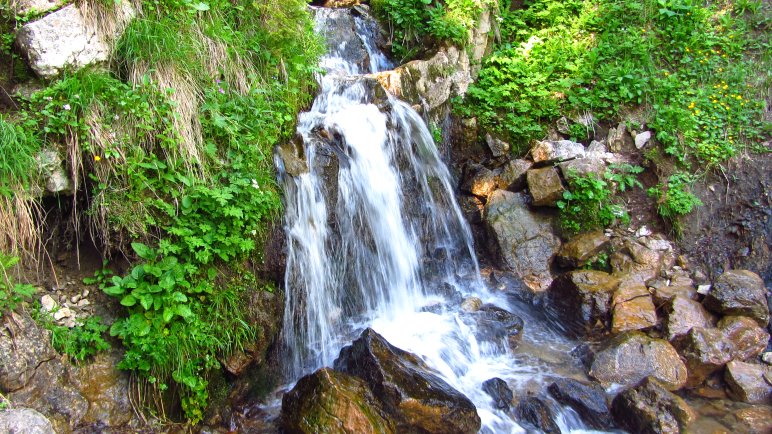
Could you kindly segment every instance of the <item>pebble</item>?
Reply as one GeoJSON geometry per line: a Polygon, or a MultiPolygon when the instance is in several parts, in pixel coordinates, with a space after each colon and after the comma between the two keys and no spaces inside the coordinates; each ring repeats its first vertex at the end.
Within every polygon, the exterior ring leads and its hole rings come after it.
{"type": "Polygon", "coordinates": [[[697,288],[697,292],[700,294],[705,295],[710,291],[711,287],[711,285],[705,284],[703,285],[699,285],[697,288]]]}
{"type": "Polygon", "coordinates": [[[70,318],[74,316],[74,312],[68,307],[65,307],[55,312],[53,316],[55,320],[59,321],[65,318],[70,318]]]}
{"type": "Polygon", "coordinates": [[[76,306],[78,307],[82,307],[89,306],[90,304],[89,300],[87,299],[81,299],[77,304],[76,306]]]}
{"type": "Polygon", "coordinates": [[[81,294],[81,298],[86,298],[90,293],[89,289],[84,289],[81,294]]]}
{"type": "Polygon", "coordinates": [[[73,303],[78,303],[80,301],[81,297],[78,293],[70,298],[70,302],[73,303]]]}
{"type": "Polygon", "coordinates": [[[770,365],[772,365],[772,352],[764,352],[762,356],[762,361],[767,364],[770,365]]]}
{"type": "Polygon", "coordinates": [[[636,237],[644,237],[648,236],[652,234],[651,230],[647,228],[648,227],[644,225],[639,228],[635,233],[636,237]]]}
{"type": "Polygon", "coordinates": [[[40,302],[41,301],[42,310],[46,312],[50,312],[51,311],[57,306],[57,302],[49,295],[45,295],[41,298],[40,302]]]}

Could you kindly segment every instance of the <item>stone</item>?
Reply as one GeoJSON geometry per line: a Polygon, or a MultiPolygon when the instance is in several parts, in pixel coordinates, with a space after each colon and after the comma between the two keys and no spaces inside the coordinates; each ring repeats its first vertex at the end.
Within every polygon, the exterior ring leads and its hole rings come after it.
{"type": "Polygon", "coordinates": [[[518,345],[522,336],[524,325],[524,321],[519,317],[506,310],[490,304],[485,304],[480,307],[478,311],[474,313],[473,318],[476,323],[475,333],[478,340],[502,345],[511,349],[515,349],[518,345]]]}
{"type": "Polygon", "coordinates": [[[465,182],[461,185],[461,190],[472,194],[479,197],[486,198],[496,190],[496,173],[482,166],[474,165],[467,168],[467,173],[465,182]]]}
{"type": "Polygon", "coordinates": [[[611,428],[614,424],[609,408],[606,401],[605,392],[601,387],[595,384],[587,385],[575,380],[567,378],[563,378],[557,380],[548,387],[549,394],[562,405],[570,407],[579,414],[583,421],[593,428],[600,430],[606,430],[611,428]]]}
{"type": "Polygon", "coordinates": [[[357,25],[354,18],[354,14],[349,10],[311,9],[322,29],[321,33],[327,45],[327,51],[331,56],[321,66],[331,73],[351,72],[362,73],[370,71],[370,56],[366,47],[357,34],[357,25]]]}
{"type": "Polygon", "coordinates": [[[725,338],[719,329],[712,328],[694,327],[688,333],[677,341],[675,345],[686,364],[688,371],[687,387],[696,387],[703,383],[707,377],[721,368],[731,360],[732,345],[725,338]]]}
{"type": "Polygon", "coordinates": [[[463,301],[461,305],[461,309],[467,312],[475,312],[479,310],[482,305],[482,300],[477,297],[468,297],[463,301]]]}
{"type": "Polygon", "coordinates": [[[350,433],[392,433],[396,432],[393,424],[387,416],[378,401],[367,387],[364,381],[358,378],[326,368],[322,368],[314,373],[301,378],[289,393],[282,398],[281,425],[285,432],[310,434],[319,432],[350,433]]]}
{"type": "Polygon", "coordinates": [[[35,410],[27,408],[11,408],[13,409],[0,410],[0,433],[17,434],[56,434],[50,421],[43,415],[35,410]]]}
{"type": "Polygon", "coordinates": [[[772,403],[772,370],[769,366],[756,364],[747,363],[739,361],[732,361],[727,364],[724,378],[729,389],[730,395],[733,399],[748,403],[765,404],[772,403]]]}
{"type": "Polygon", "coordinates": [[[709,310],[724,315],[740,315],[752,318],[764,328],[769,322],[769,309],[766,298],[766,290],[763,280],[755,273],[745,270],[730,270],[720,275],[703,301],[704,306],[709,310]]]}
{"type": "Polygon", "coordinates": [[[661,267],[661,259],[660,254],[654,251],[634,240],[626,239],[619,250],[613,253],[610,257],[610,264],[615,275],[626,280],[636,280],[645,283],[659,276],[661,267]]]}
{"type": "Polygon", "coordinates": [[[56,321],[57,321],[75,316],[75,313],[68,307],[64,307],[54,312],[53,317],[56,321]]]}
{"type": "Polygon", "coordinates": [[[533,205],[538,206],[556,206],[558,200],[562,199],[565,189],[562,184],[557,168],[551,167],[546,168],[528,170],[526,175],[529,190],[533,198],[533,205]]]}
{"type": "Polygon", "coordinates": [[[608,149],[604,143],[593,139],[587,147],[586,152],[586,156],[595,159],[602,159],[606,157],[608,153],[608,149]]]}
{"type": "Polygon", "coordinates": [[[492,378],[482,383],[482,390],[493,399],[496,408],[504,410],[509,409],[513,398],[513,393],[505,381],[499,378],[492,378]]]}
{"type": "Polygon", "coordinates": [[[393,346],[369,327],[349,346],[343,348],[334,363],[334,370],[361,378],[373,394],[381,403],[385,412],[395,423],[397,432],[456,433],[477,433],[482,425],[474,405],[468,398],[453,388],[438,376],[418,357],[393,346]]]}
{"type": "Polygon", "coordinates": [[[485,141],[493,157],[496,158],[504,156],[508,154],[510,149],[510,144],[496,137],[494,137],[490,134],[486,134],[485,141]]]}
{"type": "Polygon", "coordinates": [[[564,135],[569,135],[570,133],[570,126],[568,118],[564,116],[563,116],[556,121],[556,128],[558,132],[564,135]]]}
{"type": "Polygon", "coordinates": [[[612,300],[612,333],[619,333],[631,330],[636,330],[647,329],[653,327],[657,324],[657,319],[656,310],[649,292],[644,284],[637,282],[619,284],[619,288],[615,291],[612,300]]]}
{"type": "Polygon", "coordinates": [[[598,254],[606,249],[610,239],[601,231],[594,231],[577,235],[562,246],[557,256],[557,260],[560,265],[567,268],[577,268],[584,265],[598,254]]]}
{"type": "Polygon", "coordinates": [[[586,177],[594,175],[600,177],[606,172],[606,165],[603,160],[595,158],[578,158],[559,163],[558,166],[565,179],[570,183],[572,179],[579,177],[586,177]]]}
{"type": "Polygon", "coordinates": [[[10,0],[9,5],[11,10],[15,16],[36,15],[40,15],[58,8],[67,3],[66,0],[10,0]]]}
{"type": "MultiPolygon", "coordinates": [[[[110,55],[110,49],[107,40],[117,38],[117,34],[103,35],[87,21],[79,7],[75,5],[69,5],[36,21],[27,24],[17,31],[16,42],[22,52],[27,56],[30,67],[42,78],[52,78],[67,68],[79,69],[85,66],[106,61],[110,55]]],[[[130,2],[121,2],[115,7],[119,8],[117,21],[123,24],[114,26],[116,32],[120,32],[135,14],[130,2]]]]}
{"type": "Polygon", "coordinates": [[[596,353],[590,369],[589,375],[599,381],[606,387],[613,385],[630,386],[637,384],[645,378],[651,376],[658,380],[669,390],[676,390],[684,386],[687,380],[687,369],[676,351],[670,343],[664,340],[651,338],[638,331],[632,331],[623,333],[610,340],[596,353]]]}
{"type": "Polygon", "coordinates": [[[696,414],[683,399],[668,391],[662,384],[651,378],[647,378],[635,387],[621,392],[612,402],[612,412],[616,421],[622,428],[634,433],[657,434],[661,433],[676,434],[686,431],[688,426],[696,419],[696,414]]]}
{"type": "Polygon", "coordinates": [[[772,433],[772,407],[761,405],[754,405],[734,412],[734,417],[739,421],[749,434],[767,434],[772,433]]]}
{"type": "Polygon", "coordinates": [[[547,434],[561,434],[561,430],[555,421],[558,412],[551,406],[547,400],[541,397],[532,396],[521,399],[515,411],[515,416],[518,421],[527,423],[533,426],[547,434]]]}
{"type": "Polygon", "coordinates": [[[54,194],[71,192],[72,187],[72,183],[63,163],[63,159],[57,150],[49,148],[40,151],[35,157],[36,162],[42,185],[38,186],[46,193],[54,194]]]}
{"type": "Polygon", "coordinates": [[[557,141],[538,141],[531,149],[530,153],[534,162],[539,163],[543,163],[558,162],[576,158],[583,158],[586,154],[586,150],[582,144],[568,140],[561,140],[557,141]]]}
{"type": "Polygon", "coordinates": [[[83,308],[88,306],[91,304],[89,300],[87,299],[80,299],[76,304],[77,307],[79,308],[83,308]]]}
{"type": "Polygon", "coordinates": [[[661,285],[652,286],[653,290],[653,299],[656,305],[659,306],[665,305],[671,301],[675,297],[681,297],[687,299],[694,300],[697,296],[696,290],[691,286],[674,286],[665,284],[661,285]]]}
{"type": "Polygon", "coordinates": [[[328,8],[351,8],[360,5],[360,0],[328,0],[324,2],[323,7],[328,8]]]}
{"type": "Polygon", "coordinates": [[[764,352],[762,356],[762,361],[768,365],[772,365],[772,352],[764,352]]]}
{"type": "Polygon", "coordinates": [[[458,199],[459,206],[467,221],[471,224],[478,224],[482,223],[485,206],[480,198],[473,196],[460,196],[458,199]]]}
{"type": "Polygon", "coordinates": [[[40,301],[41,305],[41,311],[44,312],[50,312],[54,310],[58,305],[58,303],[49,295],[47,294],[42,297],[40,301]]]}
{"type": "Polygon", "coordinates": [[[737,360],[744,361],[758,357],[767,347],[770,337],[770,335],[753,320],[747,317],[737,316],[729,316],[721,319],[717,325],[727,341],[731,343],[732,347],[732,351],[731,356],[733,360],[737,360]]]}
{"type": "Polygon", "coordinates": [[[577,270],[562,274],[552,282],[547,293],[547,314],[551,317],[570,334],[577,337],[589,336],[599,331],[605,331],[610,318],[611,298],[613,293],[619,285],[619,280],[604,272],[592,270],[577,270]]]}
{"type": "Polygon", "coordinates": [[[705,328],[712,327],[715,323],[715,317],[706,311],[700,303],[696,301],[679,294],[677,294],[670,299],[665,305],[663,309],[665,314],[664,329],[666,338],[671,341],[686,334],[695,327],[700,327],[705,328]]]}
{"type": "Polygon", "coordinates": [[[629,141],[629,135],[627,135],[627,131],[625,123],[619,123],[617,128],[611,128],[608,133],[607,142],[609,151],[613,153],[618,153],[628,148],[629,141]]]}
{"type": "Polygon", "coordinates": [[[88,408],[83,418],[83,422],[104,426],[115,427],[124,426],[133,420],[135,416],[130,398],[130,386],[129,373],[116,369],[123,356],[117,352],[97,354],[90,363],[81,365],[70,378],[72,384],[79,393],[88,402],[88,408]]]}
{"type": "Polygon", "coordinates": [[[12,313],[1,316],[2,326],[0,330],[0,390],[7,392],[13,392],[26,386],[35,374],[37,368],[44,362],[56,358],[56,353],[50,345],[50,332],[40,327],[26,314],[12,313]]]}
{"type": "Polygon", "coordinates": [[[553,234],[551,218],[535,213],[529,209],[524,194],[500,190],[495,190],[488,199],[485,211],[485,225],[489,235],[489,246],[493,255],[503,266],[516,273],[528,287],[534,290],[543,291],[548,287],[552,280],[550,269],[554,257],[560,247],[560,239],[553,234]]]}
{"type": "Polygon", "coordinates": [[[277,146],[276,152],[282,162],[284,171],[288,174],[295,177],[299,176],[304,173],[308,173],[309,169],[306,161],[302,154],[303,144],[302,146],[302,141],[294,140],[277,146]]]}
{"type": "Polygon", "coordinates": [[[652,131],[645,131],[635,135],[634,142],[636,149],[641,149],[648,144],[652,137],[652,131]]]}
{"type": "Polygon", "coordinates": [[[521,159],[514,159],[516,160],[511,160],[499,169],[496,179],[496,184],[498,189],[513,191],[518,191],[524,188],[526,184],[526,174],[533,164],[525,160],[521,159]]]}
{"type": "Polygon", "coordinates": [[[713,286],[708,284],[704,284],[702,285],[698,285],[696,292],[702,295],[707,295],[710,291],[712,287],[713,286]]]}

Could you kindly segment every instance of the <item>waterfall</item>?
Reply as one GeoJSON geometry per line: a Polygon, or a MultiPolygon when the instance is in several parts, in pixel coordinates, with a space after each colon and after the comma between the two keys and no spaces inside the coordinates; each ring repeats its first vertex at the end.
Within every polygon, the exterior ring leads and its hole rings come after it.
{"type": "MultiPolygon", "coordinates": [[[[315,9],[317,29],[324,34],[347,20],[356,34],[329,35],[329,53],[320,61],[327,74],[320,76],[320,91],[310,110],[299,116],[297,157],[307,170],[291,175],[285,171],[285,161],[277,155],[276,162],[285,194],[285,228],[288,238],[283,345],[288,349],[287,368],[291,380],[331,364],[341,349],[368,325],[400,348],[416,353],[454,387],[466,394],[477,406],[485,432],[524,432],[505,411],[494,409],[490,398],[479,388],[482,382],[494,376],[527,389],[529,384],[549,377],[551,367],[525,353],[514,356],[505,344],[481,340],[474,321],[459,308],[463,296],[472,295],[515,312],[529,322],[537,320],[500,295],[492,293],[483,285],[470,231],[455,199],[450,175],[422,118],[407,104],[388,94],[374,79],[360,75],[392,67],[377,47],[373,19],[344,10],[315,9]]],[[[545,327],[532,332],[522,345],[548,340],[556,359],[567,354],[573,344],[545,327]]],[[[559,421],[566,429],[581,428],[581,423],[565,416],[559,421]]]]}

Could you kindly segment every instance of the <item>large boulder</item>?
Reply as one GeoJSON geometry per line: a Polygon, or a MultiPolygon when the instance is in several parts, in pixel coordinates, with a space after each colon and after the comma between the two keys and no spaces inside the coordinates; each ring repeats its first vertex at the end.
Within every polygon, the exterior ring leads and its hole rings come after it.
{"type": "Polygon", "coordinates": [[[533,161],[537,163],[543,163],[558,162],[572,159],[585,157],[586,151],[584,147],[581,143],[573,142],[569,140],[560,140],[558,141],[540,141],[535,144],[530,151],[533,161]]]}
{"type": "Polygon", "coordinates": [[[324,368],[300,379],[292,390],[282,398],[281,423],[284,432],[309,434],[322,432],[356,434],[360,433],[387,434],[396,432],[394,426],[381,407],[379,403],[362,379],[324,368]]]}
{"type": "Polygon", "coordinates": [[[605,386],[615,384],[625,386],[632,386],[650,376],[658,380],[669,390],[676,390],[684,386],[687,380],[687,369],[676,351],[668,341],[651,338],[640,332],[634,331],[621,334],[607,342],[601,350],[596,353],[590,369],[589,375],[599,381],[605,386]]]}
{"type": "Polygon", "coordinates": [[[557,260],[561,266],[569,268],[575,268],[583,266],[590,260],[607,247],[609,242],[609,237],[606,236],[603,231],[593,231],[580,234],[563,244],[557,256],[557,260]]]}
{"type": "Polygon", "coordinates": [[[504,380],[496,377],[485,381],[482,385],[482,390],[493,399],[496,408],[505,410],[509,408],[512,402],[513,397],[513,393],[511,389],[504,380]]]}
{"type": "Polygon", "coordinates": [[[540,169],[532,169],[527,172],[527,181],[530,192],[533,198],[533,204],[536,206],[556,206],[558,200],[562,199],[565,189],[562,184],[559,173],[555,167],[547,167],[540,169]]]}
{"type": "Polygon", "coordinates": [[[685,362],[688,370],[687,387],[695,387],[699,385],[711,374],[724,366],[732,358],[732,345],[725,338],[720,330],[713,328],[694,327],[684,336],[676,341],[676,345],[679,353],[685,362]]]}
{"type": "Polygon", "coordinates": [[[533,164],[528,161],[521,159],[514,159],[516,160],[511,160],[498,169],[496,180],[498,189],[514,191],[518,191],[524,188],[526,183],[526,174],[533,164]]]}
{"type": "Polygon", "coordinates": [[[6,393],[18,390],[26,386],[35,374],[37,368],[45,362],[56,358],[56,353],[50,345],[50,332],[38,326],[29,315],[12,312],[1,317],[2,325],[0,329],[0,391],[6,393]]]}
{"type": "Polygon", "coordinates": [[[667,339],[671,341],[686,334],[695,327],[712,327],[715,323],[715,318],[709,313],[704,308],[700,303],[677,293],[667,301],[663,309],[665,314],[664,329],[667,339]]]}
{"type": "Polygon", "coordinates": [[[497,188],[497,176],[495,172],[483,166],[474,164],[467,166],[464,183],[461,186],[461,190],[479,197],[486,198],[497,188]]]}
{"type": "Polygon", "coordinates": [[[610,264],[614,274],[625,280],[647,282],[659,276],[662,266],[662,255],[656,250],[644,245],[637,241],[627,238],[617,251],[610,256],[610,264]]]}
{"type": "Polygon", "coordinates": [[[335,370],[362,378],[372,392],[382,404],[385,411],[395,423],[397,432],[454,433],[475,433],[480,429],[481,421],[472,402],[431,371],[429,367],[418,357],[393,346],[369,327],[349,346],[343,348],[334,363],[335,370]]]}
{"type": "Polygon", "coordinates": [[[120,2],[115,5],[116,10],[114,19],[118,25],[112,26],[116,34],[102,34],[92,21],[87,19],[80,6],[70,5],[40,19],[27,24],[17,31],[17,45],[25,54],[32,69],[43,78],[52,78],[67,68],[81,68],[85,66],[106,61],[110,55],[109,41],[115,39],[135,14],[130,2],[120,2]]]}
{"type": "Polygon", "coordinates": [[[612,412],[618,424],[630,432],[644,434],[677,434],[686,431],[689,424],[696,419],[696,415],[684,400],[669,391],[655,380],[648,378],[635,387],[622,392],[612,401],[612,412]]]}
{"type": "Polygon", "coordinates": [[[283,294],[278,291],[271,292],[259,289],[248,292],[243,301],[245,321],[257,327],[261,330],[252,341],[246,343],[243,348],[235,351],[228,357],[222,360],[223,365],[232,375],[242,375],[251,365],[264,363],[269,348],[273,343],[279,332],[283,314],[282,306],[284,305],[283,294]]]}
{"type": "Polygon", "coordinates": [[[516,273],[531,289],[542,290],[547,288],[552,280],[550,269],[552,261],[560,246],[560,241],[553,233],[551,219],[529,210],[525,195],[497,189],[488,199],[485,211],[485,224],[490,236],[491,248],[497,255],[503,265],[516,273]]]}
{"type": "Polygon", "coordinates": [[[70,377],[72,385],[88,403],[88,408],[82,422],[101,426],[119,427],[129,423],[135,417],[130,396],[130,384],[128,372],[116,369],[122,357],[116,352],[99,354],[87,364],[83,364],[70,377]]]}
{"type": "Polygon", "coordinates": [[[764,405],[753,405],[739,410],[733,413],[733,415],[739,422],[745,428],[749,434],[765,434],[772,433],[772,407],[764,405]]]}
{"type": "Polygon", "coordinates": [[[547,399],[539,396],[531,396],[520,400],[515,411],[515,416],[518,421],[533,426],[547,434],[561,434],[562,432],[560,428],[556,422],[557,410],[547,399]]]}
{"type": "Polygon", "coordinates": [[[639,282],[623,282],[615,292],[612,298],[612,333],[619,333],[631,330],[636,330],[647,329],[653,327],[657,324],[657,317],[656,310],[649,292],[645,285],[639,282]]]}
{"type": "Polygon", "coordinates": [[[757,357],[764,352],[767,347],[770,337],[770,335],[753,320],[749,318],[740,316],[729,316],[721,319],[717,325],[724,335],[726,340],[731,343],[732,349],[732,359],[743,361],[757,357]]]}
{"type": "Polygon", "coordinates": [[[557,380],[548,387],[549,393],[562,405],[568,406],[578,413],[584,422],[596,429],[602,430],[609,429],[613,426],[613,420],[606,399],[604,390],[598,384],[587,385],[576,380],[566,378],[557,380]]]}
{"type": "Polygon", "coordinates": [[[724,315],[737,315],[746,316],[754,319],[762,326],[766,326],[769,322],[769,308],[766,297],[766,290],[763,280],[755,273],[745,270],[730,270],[719,276],[706,296],[703,303],[708,310],[724,315]]]}
{"type": "Polygon", "coordinates": [[[0,410],[0,433],[19,434],[56,434],[50,421],[37,411],[27,408],[14,408],[16,409],[0,410]]]}
{"type": "Polygon", "coordinates": [[[547,293],[547,311],[556,323],[564,327],[569,334],[576,336],[587,336],[599,331],[605,331],[610,318],[611,300],[612,295],[619,285],[619,280],[604,272],[592,270],[575,270],[561,275],[552,282],[547,293]]]}
{"type": "Polygon", "coordinates": [[[579,158],[558,163],[558,165],[564,178],[570,183],[575,177],[582,177],[595,176],[599,178],[605,173],[606,167],[605,162],[599,158],[579,158]]]}
{"type": "Polygon", "coordinates": [[[364,44],[357,34],[357,26],[351,10],[315,9],[316,19],[319,24],[318,27],[325,39],[329,55],[323,59],[322,67],[332,72],[363,73],[370,72],[370,56],[364,44]]]}
{"type": "Polygon", "coordinates": [[[754,364],[737,361],[733,361],[727,364],[724,377],[730,392],[730,396],[737,400],[749,403],[768,404],[772,403],[772,367],[766,365],[754,364]]]}

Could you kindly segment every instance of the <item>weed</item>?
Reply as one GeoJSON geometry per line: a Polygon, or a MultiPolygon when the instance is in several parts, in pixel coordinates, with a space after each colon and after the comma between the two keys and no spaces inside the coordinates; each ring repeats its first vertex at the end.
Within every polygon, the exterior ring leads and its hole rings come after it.
{"type": "Polygon", "coordinates": [[[666,184],[659,184],[647,190],[648,195],[656,199],[658,207],[658,213],[671,223],[677,235],[681,233],[679,218],[692,212],[695,207],[704,205],[700,199],[690,191],[690,187],[696,180],[695,176],[682,172],[676,172],[668,178],[666,184]]]}
{"type": "Polygon", "coordinates": [[[19,258],[15,256],[8,256],[0,251],[0,317],[6,312],[15,310],[20,303],[29,298],[36,292],[35,287],[29,284],[22,284],[13,282],[8,275],[9,271],[13,267],[19,262],[19,258]]]}

